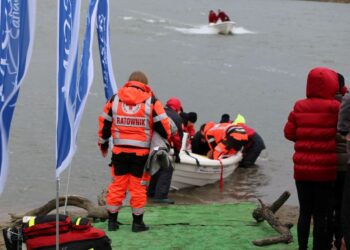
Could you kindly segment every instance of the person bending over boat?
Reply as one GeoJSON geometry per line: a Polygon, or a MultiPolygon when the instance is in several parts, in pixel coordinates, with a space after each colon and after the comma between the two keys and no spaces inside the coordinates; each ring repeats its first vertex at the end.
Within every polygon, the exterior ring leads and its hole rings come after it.
{"type": "MultiPolygon", "coordinates": [[[[174,169],[172,165],[169,167],[163,167],[155,174],[151,178],[147,193],[148,197],[152,200],[153,203],[160,203],[173,204],[176,202],[168,197],[171,182],[174,169]]],[[[170,143],[174,151],[175,162],[180,162],[179,153],[181,148],[183,133],[183,125],[182,120],[179,114],[182,112],[182,105],[180,99],[173,97],[168,100],[166,104],[165,111],[170,120],[171,123],[175,124],[177,131],[171,135],[170,139],[170,143]]]]}
{"type": "Polygon", "coordinates": [[[243,156],[243,158],[238,166],[243,167],[250,167],[254,165],[261,152],[266,148],[265,144],[262,137],[252,128],[246,125],[246,123],[245,119],[242,115],[238,114],[233,124],[240,126],[244,128],[248,136],[248,142],[244,147],[242,152],[243,156]]]}
{"type": "Polygon", "coordinates": [[[266,147],[262,138],[254,129],[246,125],[246,122],[244,117],[240,114],[237,115],[236,119],[232,122],[230,119],[230,115],[228,114],[223,114],[221,117],[220,123],[232,123],[236,125],[240,126],[244,128],[248,136],[248,141],[246,145],[244,147],[242,152],[243,156],[243,158],[238,166],[243,167],[249,167],[254,165],[256,161],[260,154],[266,147]]]}
{"type": "Polygon", "coordinates": [[[201,125],[200,130],[196,132],[192,140],[191,141],[191,149],[192,153],[198,154],[201,155],[207,155],[210,149],[208,144],[205,138],[204,131],[206,125],[205,123],[201,125]]]}
{"type": "Polygon", "coordinates": [[[135,71],[130,75],[129,80],[105,105],[102,113],[99,117],[98,144],[103,157],[106,157],[108,150],[110,137],[113,137],[112,160],[111,175],[113,179],[111,184],[109,185],[106,200],[106,206],[109,214],[108,221],[108,231],[115,231],[119,228],[117,218],[127,191],[130,193],[130,205],[132,209],[133,222],[132,225],[132,232],[138,232],[145,231],[149,229],[145,224],[143,220],[144,208],[147,202],[146,186],[141,184],[144,167],[149,155],[152,135],[154,130],[158,132],[163,138],[169,138],[171,134],[170,127],[170,122],[161,103],[154,95],[152,90],[148,85],[148,80],[145,74],[140,71],[135,71]]]}
{"type": "Polygon", "coordinates": [[[223,11],[219,9],[218,12],[217,18],[219,22],[219,20],[222,22],[230,21],[230,19],[228,15],[223,11]]]}
{"type": "Polygon", "coordinates": [[[235,154],[242,149],[243,146],[247,144],[248,140],[248,136],[246,132],[242,127],[235,125],[231,123],[223,123],[215,124],[212,122],[208,122],[204,129],[204,133],[208,144],[210,148],[208,155],[209,158],[214,159],[221,159],[235,154]]]}

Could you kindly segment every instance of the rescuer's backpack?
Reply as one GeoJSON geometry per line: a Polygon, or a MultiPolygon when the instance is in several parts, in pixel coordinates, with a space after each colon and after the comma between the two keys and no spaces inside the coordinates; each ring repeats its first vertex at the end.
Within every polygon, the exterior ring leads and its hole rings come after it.
{"type": "MultiPolygon", "coordinates": [[[[33,217],[26,217],[21,228],[17,229],[19,232],[14,233],[15,228],[9,229],[4,229],[3,232],[7,249],[10,250],[18,249],[23,242],[28,250],[56,250],[56,214],[41,216],[33,217]],[[18,235],[19,236],[15,239],[14,235],[18,235]]],[[[89,249],[100,250],[111,250],[111,241],[102,229],[98,229],[93,227],[87,218],[78,217],[72,221],[70,217],[65,215],[59,215],[59,249],[70,250],[85,250],[89,249]]]]}

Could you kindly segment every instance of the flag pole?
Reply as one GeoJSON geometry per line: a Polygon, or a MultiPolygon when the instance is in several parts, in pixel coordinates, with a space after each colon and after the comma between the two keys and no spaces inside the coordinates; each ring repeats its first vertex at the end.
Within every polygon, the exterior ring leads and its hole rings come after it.
{"type": "Polygon", "coordinates": [[[59,191],[60,179],[58,175],[56,178],[56,250],[59,250],[59,191]]]}
{"type": "Polygon", "coordinates": [[[68,195],[70,180],[72,166],[71,162],[68,167],[68,176],[66,188],[65,199],[64,207],[63,212],[64,215],[67,215],[67,209],[68,199],[68,195]]]}

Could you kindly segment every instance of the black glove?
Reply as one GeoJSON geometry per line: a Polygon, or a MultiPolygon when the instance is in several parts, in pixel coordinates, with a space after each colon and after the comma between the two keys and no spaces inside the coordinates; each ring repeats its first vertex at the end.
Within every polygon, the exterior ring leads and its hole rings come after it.
{"type": "Polygon", "coordinates": [[[109,143],[108,141],[102,144],[100,143],[98,144],[100,148],[101,153],[103,157],[106,157],[107,153],[108,153],[109,143]]]}

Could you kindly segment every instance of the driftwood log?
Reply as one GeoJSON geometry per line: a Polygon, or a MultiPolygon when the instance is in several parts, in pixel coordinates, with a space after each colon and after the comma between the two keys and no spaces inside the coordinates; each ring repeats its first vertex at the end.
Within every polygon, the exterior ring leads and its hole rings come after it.
{"type": "MultiPolygon", "coordinates": [[[[95,204],[88,199],[80,196],[68,196],[67,201],[67,206],[72,206],[84,209],[87,213],[86,217],[104,219],[108,219],[108,214],[107,210],[104,206],[100,206],[95,204]]],[[[40,216],[45,215],[56,209],[56,199],[49,200],[49,202],[42,206],[29,211],[24,214],[9,214],[11,217],[10,225],[13,226],[20,225],[23,217],[26,216],[40,216]]],[[[59,206],[61,207],[65,205],[66,197],[59,197],[59,206]]]]}
{"type": "Polygon", "coordinates": [[[98,202],[98,205],[101,206],[105,206],[106,204],[106,198],[108,190],[107,189],[103,189],[101,193],[99,194],[97,198],[98,202]]]}
{"type": "Polygon", "coordinates": [[[264,220],[266,220],[272,228],[276,230],[281,236],[272,237],[264,239],[256,240],[253,241],[253,244],[257,246],[264,246],[279,243],[290,243],[293,241],[293,237],[289,229],[294,225],[290,224],[283,224],[275,217],[274,213],[282,206],[285,201],[289,198],[290,194],[289,192],[285,192],[270,206],[265,205],[259,198],[260,207],[253,211],[253,216],[257,222],[261,222],[264,220]]]}
{"type": "MultiPolygon", "coordinates": [[[[281,206],[282,208],[282,206],[290,196],[290,192],[286,191],[270,206],[267,207],[273,212],[271,213],[276,213],[281,206]]],[[[252,215],[254,219],[258,222],[260,222],[264,221],[264,218],[262,216],[262,209],[263,208],[259,207],[254,210],[252,215]]]]}

